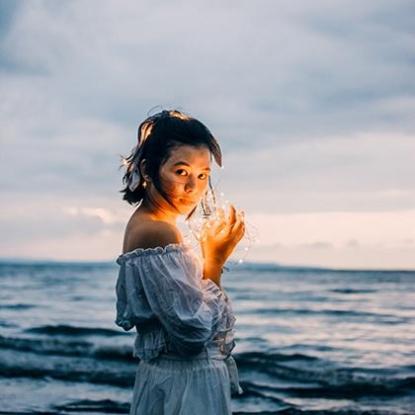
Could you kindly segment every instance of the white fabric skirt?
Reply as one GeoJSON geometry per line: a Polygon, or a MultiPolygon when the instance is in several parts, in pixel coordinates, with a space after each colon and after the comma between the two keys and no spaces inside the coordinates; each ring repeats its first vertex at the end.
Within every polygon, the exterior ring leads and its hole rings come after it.
{"type": "Polygon", "coordinates": [[[163,354],[150,361],[140,361],[137,367],[132,401],[129,415],[227,415],[232,414],[231,407],[231,388],[229,371],[224,359],[205,355],[186,359],[178,356],[163,354]]]}

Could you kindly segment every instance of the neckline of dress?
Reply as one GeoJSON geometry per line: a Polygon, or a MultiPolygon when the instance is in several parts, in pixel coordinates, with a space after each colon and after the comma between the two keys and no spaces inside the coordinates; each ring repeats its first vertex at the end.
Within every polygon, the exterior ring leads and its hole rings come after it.
{"type": "Polygon", "coordinates": [[[136,248],[130,251],[120,254],[117,259],[117,263],[120,260],[125,260],[131,257],[137,257],[135,256],[145,255],[162,254],[174,251],[181,250],[189,249],[191,247],[189,243],[185,242],[179,242],[177,243],[170,243],[164,246],[159,246],[148,248],[136,248]]]}

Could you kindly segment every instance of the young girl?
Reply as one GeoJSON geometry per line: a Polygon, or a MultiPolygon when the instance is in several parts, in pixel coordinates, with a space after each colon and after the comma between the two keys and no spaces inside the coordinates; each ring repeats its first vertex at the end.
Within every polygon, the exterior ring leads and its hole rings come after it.
{"type": "Polygon", "coordinates": [[[138,133],[138,143],[130,156],[124,159],[126,170],[123,181],[126,185],[123,198],[132,205],[139,204],[126,226],[123,253],[116,259],[120,267],[116,286],[117,302],[117,315],[115,323],[127,331],[135,327],[137,332],[133,354],[140,359],[136,373],[130,415],[231,415],[231,394],[241,394],[242,390],[239,384],[237,367],[231,353],[235,345],[233,328],[235,321],[230,300],[221,284],[222,267],[244,234],[244,215],[231,206],[228,217],[220,208],[214,219],[210,219],[201,230],[200,241],[203,261],[184,240],[176,224],[177,217],[184,214],[189,220],[200,202],[208,210],[208,192],[213,192],[210,180],[212,155],[218,165],[222,164],[221,150],[216,140],[206,126],[199,121],[180,112],[165,110],[142,121],[138,133]]]}

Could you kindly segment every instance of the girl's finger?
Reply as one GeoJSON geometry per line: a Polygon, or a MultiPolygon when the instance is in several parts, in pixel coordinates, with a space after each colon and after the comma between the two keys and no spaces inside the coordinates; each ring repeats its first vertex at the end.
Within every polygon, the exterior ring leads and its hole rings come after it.
{"type": "Polygon", "coordinates": [[[244,216],[243,211],[242,213],[241,211],[236,214],[236,219],[232,227],[234,228],[238,226],[240,225],[238,224],[244,223],[244,216]]]}
{"type": "Polygon", "coordinates": [[[236,211],[235,207],[231,204],[230,206],[230,210],[228,222],[229,226],[232,228],[235,223],[236,219],[236,211]]]}
{"type": "Polygon", "coordinates": [[[245,233],[245,225],[243,224],[239,227],[238,228],[236,232],[236,237],[238,241],[238,242],[244,237],[245,233]]]}
{"type": "Polygon", "coordinates": [[[245,233],[245,224],[242,222],[241,221],[234,229],[234,234],[238,241],[242,238],[245,233]]]}
{"type": "Polygon", "coordinates": [[[215,229],[215,234],[219,234],[221,232],[225,229],[227,228],[227,226],[226,221],[225,223],[224,221],[220,223],[215,229]]]}

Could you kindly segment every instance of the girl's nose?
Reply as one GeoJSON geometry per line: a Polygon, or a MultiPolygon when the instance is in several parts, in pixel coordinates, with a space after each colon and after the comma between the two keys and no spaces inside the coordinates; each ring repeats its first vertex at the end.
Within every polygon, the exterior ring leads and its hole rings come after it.
{"type": "Polygon", "coordinates": [[[189,176],[189,180],[186,182],[185,189],[187,193],[193,192],[195,188],[195,179],[191,176],[189,176]]]}

